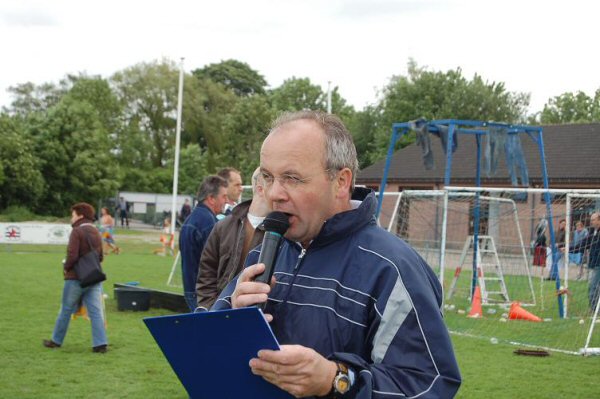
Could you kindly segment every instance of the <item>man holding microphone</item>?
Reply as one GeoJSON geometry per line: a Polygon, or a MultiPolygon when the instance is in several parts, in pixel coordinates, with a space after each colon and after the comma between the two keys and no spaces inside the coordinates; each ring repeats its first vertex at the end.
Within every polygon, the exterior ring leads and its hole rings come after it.
{"type": "Polygon", "coordinates": [[[461,380],[449,337],[440,312],[442,290],[435,274],[420,256],[402,240],[378,227],[375,221],[376,197],[370,189],[353,188],[358,163],[352,138],[341,121],[333,115],[310,111],[284,114],[277,120],[261,148],[260,165],[266,196],[274,210],[288,214],[290,226],[280,247],[270,286],[253,280],[264,271],[265,264],[257,264],[259,249],[248,253],[247,266],[237,280],[227,286],[211,310],[246,307],[266,303],[265,314],[281,346],[280,351],[262,350],[249,362],[252,372],[297,397],[333,397],[356,398],[389,397],[453,397],[458,390],[461,380]]]}

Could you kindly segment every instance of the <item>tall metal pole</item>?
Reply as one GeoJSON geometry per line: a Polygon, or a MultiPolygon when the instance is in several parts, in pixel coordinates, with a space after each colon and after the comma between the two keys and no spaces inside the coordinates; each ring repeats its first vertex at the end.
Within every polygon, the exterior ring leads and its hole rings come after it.
{"type": "Polygon", "coordinates": [[[328,81],[327,103],[327,113],[330,114],[331,114],[332,110],[332,102],[331,85],[331,81],[328,81]]]}
{"type": "Polygon", "coordinates": [[[543,139],[543,129],[539,127],[537,141],[540,154],[540,158],[542,170],[543,184],[545,190],[543,194],[546,204],[546,208],[551,247],[552,251],[552,264],[549,277],[555,277],[556,279],[555,284],[556,290],[559,294],[557,296],[559,315],[560,318],[564,318],[563,296],[560,292],[561,280],[558,271],[558,249],[556,245],[556,239],[553,224],[553,217],[552,206],[549,191],[549,185],[546,162],[545,155],[545,151],[543,139]]]}
{"type": "MultiPolygon", "coordinates": [[[[171,233],[174,238],[176,224],[177,203],[178,185],[178,175],[180,151],[181,120],[182,110],[183,89],[184,75],[184,71],[183,67],[184,59],[182,56],[180,64],[179,84],[178,95],[177,120],[176,127],[176,139],[175,150],[174,165],[173,188],[171,214],[171,233]]],[[[174,239],[171,242],[171,247],[174,248],[174,239]]]]}
{"type": "Polygon", "coordinates": [[[388,173],[390,167],[395,145],[397,140],[406,132],[403,129],[399,134],[397,128],[393,126],[392,129],[392,133],[388,150],[385,167],[380,186],[379,193],[379,199],[377,208],[376,213],[376,218],[379,218],[384,198],[384,194],[386,186],[388,173]]]}
{"type": "MultiPolygon", "coordinates": [[[[479,243],[480,215],[480,208],[481,204],[480,199],[480,191],[475,192],[474,215],[474,219],[473,224],[474,228],[473,237],[473,267],[471,287],[471,298],[474,298],[476,288],[478,284],[479,267],[483,267],[478,263],[478,259],[481,262],[479,243]]],[[[476,168],[476,187],[481,188],[481,138],[478,133],[476,136],[477,153],[476,168]]]]}

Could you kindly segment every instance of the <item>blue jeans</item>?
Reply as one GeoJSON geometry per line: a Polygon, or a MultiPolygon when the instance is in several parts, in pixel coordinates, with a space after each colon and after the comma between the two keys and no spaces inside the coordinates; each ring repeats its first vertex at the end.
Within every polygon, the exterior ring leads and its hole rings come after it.
{"type": "Polygon", "coordinates": [[[85,288],[81,288],[78,280],[65,280],[63,291],[61,309],[57,318],[54,330],[52,336],[52,341],[60,345],[62,345],[68,329],[72,314],[77,311],[80,299],[82,299],[91,321],[92,333],[92,347],[108,344],[104,323],[104,319],[102,303],[102,284],[100,283],[85,288]]]}
{"type": "Polygon", "coordinates": [[[578,266],[582,264],[582,253],[570,253],[569,256],[569,262],[575,263],[578,266]]]}
{"type": "Polygon", "coordinates": [[[564,277],[561,272],[564,262],[564,254],[558,250],[557,251],[557,258],[556,267],[554,270],[554,264],[551,268],[549,273],[549,277],[555,280],[559,275],[560,279],[564,277]]]}

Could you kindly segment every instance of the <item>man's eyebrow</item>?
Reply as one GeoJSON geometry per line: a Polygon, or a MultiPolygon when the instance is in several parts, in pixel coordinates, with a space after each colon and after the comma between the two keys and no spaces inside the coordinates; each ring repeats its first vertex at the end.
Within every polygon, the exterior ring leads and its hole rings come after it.
{"type": "Polygon", "coordinates": [[[282,175],[300,175],[302,174],[298,171],[293,169],[290,169],[283,171],[282,175]]]}
{"type": "MultiPolygon", "coordinates": [[[[296,170],[292,169],[289,169],[282,172],[281,175],[294,175],[301,176],[302,174],[296,170]]],[[[260,173],[265,173],[272,174],[270,171],[265,168],[260,167],[260,173]]]]}

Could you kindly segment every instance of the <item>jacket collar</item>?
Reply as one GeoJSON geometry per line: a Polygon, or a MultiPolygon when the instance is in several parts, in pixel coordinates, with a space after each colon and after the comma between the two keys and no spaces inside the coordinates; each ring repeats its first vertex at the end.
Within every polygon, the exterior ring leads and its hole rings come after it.
{"type": "Polygon", "coordinates": [[[85,223],[92,224],[90,223],[94,223],[91,220],[84,217],[78,220],[74,223],[72,225],[73,229],[75,227],[77,227],[85,223]]]}
{"type": "Polygon", "coordinates": [[[203,202],[198,202],[196,206],[196,208],[204,208],[210,212],[213,216],[216,216],[214,212],[203,202]]]}
{"type": "Polygon", "coordinates": [[[356,208],[336,214],[325,222],[320,232],[310,245],[312,247],[317,247],[324,246],[339,239],[344,238],[361,229],[367,225],[376,223],[375,214],[377,206],[377,200],[373,190],[361,187],[356,187],[352,195],[352,200],[356,201],[360,201],[360,205],[356,208]]]}
{"type": "Polygon", "coordinates": [[[251,199],[240,203],[233,208],[231,214],[231,216],[237,219],[241,219],[245,218],[248,212],[252,200],[251,199]]]}

